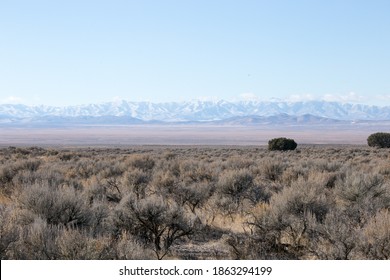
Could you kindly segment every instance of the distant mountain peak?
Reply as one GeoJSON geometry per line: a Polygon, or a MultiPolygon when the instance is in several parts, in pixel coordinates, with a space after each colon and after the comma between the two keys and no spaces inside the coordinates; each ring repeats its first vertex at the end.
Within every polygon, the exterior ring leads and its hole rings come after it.
{"type": "Polygon", "coordinates": [[[300,120],[308,119],[312,116],[336,120],[352,121],[361,120],[390,120],[390,107],[384,107],[347,103],[313,100],[307,101],[291,102],[274,99],[270,101],[251,100],[231,101],[212,99],[214,100],[194,100],[178,102],[164,102],[156,103],[147,101],[137,102],[118,100],[103,103],[61,107],[55,106],[29,106],[21,104],[6,104],[0,105],[0,123],[7,123],[11,120],[34,120],[43,119],[47,120],[51,118],[73,119],[89,117],[90,119],[99,120],[124,120],[171,122],[217,121],[232,118],[249,116],[266,117],[286,115],[300,117],[300,120]]]}

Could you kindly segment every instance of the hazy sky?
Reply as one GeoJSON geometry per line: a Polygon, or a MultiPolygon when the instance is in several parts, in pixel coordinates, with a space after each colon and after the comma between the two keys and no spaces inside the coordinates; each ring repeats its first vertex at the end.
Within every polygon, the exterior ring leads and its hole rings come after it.
{"type": "Polygon", "coordinates": [[[234,1],[222,0],[155,0],[57,1],[24,0],[0,0],[0,103],[13,103],[63,105],[93,103],[123,99],[136,101],[145,100],[160,102],[204,98],[218,98],[230,100],[246,98],[298,100],[313,99],[337,100],[370,104],[390,105],[390,1],[364,0],[283,0],[238,0],[234,1]]]}

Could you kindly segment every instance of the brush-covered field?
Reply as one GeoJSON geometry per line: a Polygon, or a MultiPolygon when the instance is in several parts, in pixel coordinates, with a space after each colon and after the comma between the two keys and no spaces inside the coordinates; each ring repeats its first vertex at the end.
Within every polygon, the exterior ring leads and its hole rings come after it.
{"type": "Polygon", "coordinates": [[[286,152],[268,151],[266,147],[190,146],[135,146],[123,148],[68,148],[10,147],[0,149],[0,259],[390,259],[390,150],[361,146],[299,146],[297,150],[286,152]]]}

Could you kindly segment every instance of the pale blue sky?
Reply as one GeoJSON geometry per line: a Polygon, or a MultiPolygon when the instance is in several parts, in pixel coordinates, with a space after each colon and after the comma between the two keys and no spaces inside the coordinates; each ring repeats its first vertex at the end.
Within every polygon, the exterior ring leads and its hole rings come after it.
{"type": "Polygon", "coordinates": [[[258,98],[264,100],[275,98],[287,100],[318,99],[336,100],[383,105],[390,105],[390,1],[364,0],[310,0],[273,1],[238,0],[234,1],[222,0],[188,0],[134,1],[130,0],[84,1],[0,0],[0,103],[14,103],[60,105],[93,103],[123,99],[136,101],[145,100],[158,102],[207,98],[217,98],[231,100],[242,98],[258,98]]]}

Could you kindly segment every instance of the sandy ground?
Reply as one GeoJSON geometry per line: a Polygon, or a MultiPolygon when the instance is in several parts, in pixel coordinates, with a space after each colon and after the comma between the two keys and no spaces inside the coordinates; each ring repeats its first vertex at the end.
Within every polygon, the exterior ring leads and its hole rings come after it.
{"type": "Polygon", "coordinates": [[[363,145],[367,143],[367,137],[373,132],[389,130],[390,128],[383,127],[361,126],[357,127],[351,126],[319,126],[315,127],[305,126],[253,126],[249,127],[237,126],[147,126],[136,125],[132,126],[92,126],[60,128],[0,128],[0,146],[36,145],[41,146],[65,146],[74,145],[79,146],[104,145],[266,145],[269,139],[277,137],[285,137],[292,138],[299,144],[352,144],[363,145]]]}

